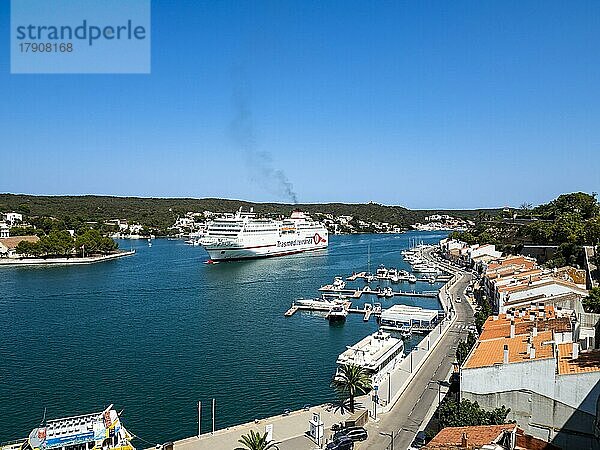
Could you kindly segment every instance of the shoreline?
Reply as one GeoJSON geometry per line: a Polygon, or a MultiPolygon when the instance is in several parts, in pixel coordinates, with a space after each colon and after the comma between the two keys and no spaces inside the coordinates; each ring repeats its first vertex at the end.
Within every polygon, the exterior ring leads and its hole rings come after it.
{"type": "Polygon", "coordinates": [[[117,259],[123,257],[130,256],[135,254],[135,250],[128,251],[122,251],[117,253],[106,255],[87,257],[57,258],[7,258],[0,258],[0,266],[29,266],[52,265],[81,265],[90,264],[117,259]]]}

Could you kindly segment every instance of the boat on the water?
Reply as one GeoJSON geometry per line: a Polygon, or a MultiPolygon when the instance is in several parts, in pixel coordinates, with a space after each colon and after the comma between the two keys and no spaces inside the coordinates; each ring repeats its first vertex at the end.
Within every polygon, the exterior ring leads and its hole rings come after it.
{"type": "Polygon", "coordinates": [[[320,298],[308,299],[303,299],[303,298],[295,300],[294,303],[296,305],[308,307],[319,308],[331,308],[336,305],[344,305],[347,301],[344,297],[328,296],[324,295],[320,298]]]}
{"type": "Polygon", "coordinates": [[[373,384],[378,384],[383,380],[385,375],[394,369],[397,364],[404,358],[404,344],[403,340],[392,336],[390,333],[380,330],[360,340],[360,341],[352,346],[348,346],[346,350],[340,354],[337,360],[338,366],[349,364],[357,365],[366,370],[371,377],[373,384]]]}
{"type": "Polygon", "coordinates": [[[346,284],[342,277],[337,276],[336,278],[335,276],[332,286],[332,290],[342,290],[345,288],[346,284]]]}
{"type": "Polygon", "coordinates": [[[213,261],[245,259],[280,256],[326,248],[328,244],[328,231],[321,223],[313,220],[302,212],[298,210],[293,211],[289,219],[277,220],[269,218],[258,218],[252,207],[249,212],[244,212],[241,207],[235,214],[229,214],[214,220],[208,224],[206,231],[198,242],[204,247],[213,261]]]}
{"type": "Polygon", "coordinates": [[[131,443],[133,437],[121,423],[119,415],[111,404],[104,411],[82,415],[50,420],[43,420],[39,427],[33,429],[27,438],[4,445],[0,445],[0,450],[136,450],[131,443]]]}
{"type": "Polygon", "coordinates": [[[348,312],[344,306],[345,305],[337,304],[331,308],[326,317],[329,321],[330,322],[343,321],[346,319],[348,312]]]}
{"type": "Polygon", "coordinates": [[[408,274],[408,282],[411,283],[416,283],[417,279],[415,275],[414,274],[410,274],[409,276],[408,274]]]}
{"type": "Polygon", "coordinates": [[[366,273],[364,277],[364,281],[367,283],[373,282],[373,281],[377,280],[377,276],[369,273],[366,273]]]}
{"type": "Polygon", "coordinates": [[[394,295],[392,288],[388,286],[382,289],[379,289],[377,293],[377,296],[381,298],[392,298],[394,295]]]}

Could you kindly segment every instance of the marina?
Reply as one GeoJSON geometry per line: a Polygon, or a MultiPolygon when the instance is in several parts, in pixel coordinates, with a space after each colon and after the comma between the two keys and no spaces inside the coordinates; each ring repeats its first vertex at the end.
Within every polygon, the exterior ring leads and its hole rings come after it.
{"type": "MultiPolygon", "coordinates": [[[[363,308],[357,308],[347,307],[346,310],[349,313],[354,314],[358,314],[363,315],[363,320],[368,321],[371,316],[380,316],[382,309],[380,304],[375,304],[375,306],[371,306],[370,304],[366,304],[363,308]]],[[[305,306],[294,303],[284,314],[286,317],[290,317],[299,311],[316,312],[329,312],[333,306],[327,306],[323,305],[319,306],[305,306]]]]}
{"type": "MultiPolygon", "coordinates": [[[[395,280],[398,280],[396,282],[432,282],[432,277],[416,277],[411,281],[411,274],[408,273],[401,275],[396,275],[396,277],[387,275],[383,276],[374,276],[378,280],[388,280],[392,282],[395,280]]],[[[364,272],[355,273],[351,275],[346,278],[347,281],[366,280],[370,279],[368,272],[362,271],[364,272]]],[[[448,275],[437,274],[433,279],[433,283],[448,282],[452,277],[448,275]]]]}
{"type": "MultiPolygon", "coordinates": [[[[337,288],[333,285],[324,285],[318,289],[321,293],[335,294],[339,294],[358,299],[362,297],[362,295],[377,295],[383,292],[383,289],[371,289],[369,286],[361,289],[341,289],[337,288]]],[[[418,291],[414,290],[412,291],[391,291],[392,296],[419,297],[426,297],[433,298],[437,297],[437,291],[418,291]]]]}
{"type": "MultiPolygon", "coordinates": [[[[435,309],[426,309],[416,306],[395,304],[384,310],[381,303],[365,303],[362,309],[353,307],[353,300],[359,299],[364,295],[374,295],[381,299],[390,299],[396,296],[407,296],[417,298],[435,298],[439,297],[439,291],[394,291],[391,286],[377,286],[374,290],[368,283],[372,276],[367,272],[355,272],[349,277],[335,276],[331,284],[323,285],[318,289],[323,297],[316,299],[299,299],[293,302],[290,308],[284,313],[284,317],[292,317],[297,311],[325,313],[325,318],[331,322],[344,321],[349,313],[362,314],[364,323],[368,321],[372,315],[376,317],[380,327],[377,336],[368,342],[375,343],[382,342],[382,336],[389,336],[383,330],[397,332],[404,338],[408,338],[414,333],[427,333],[433,330],[446,316],[446,312],[435,309]],[[346,282],[355,282],[362,278],[367,284],[358,289],[349,288],[346,282]]],[[[379,265],[375,277],[380,280],[396,279],[400,277],[407,278],[414,275],[404,270],[399,271],[394,268],[387,269],[384,265],[379,265]]],[[[402,252],[403,256],[413,260],[426,247],[420,246],[402,252]]],[[[437,274],[442,273],[442,269],[432,262],[427,262],[426,266],[437,274]]]]}

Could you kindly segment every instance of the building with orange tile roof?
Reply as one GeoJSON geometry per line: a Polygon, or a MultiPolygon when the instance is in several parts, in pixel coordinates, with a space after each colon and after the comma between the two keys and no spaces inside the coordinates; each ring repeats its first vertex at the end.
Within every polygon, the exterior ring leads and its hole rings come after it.
{"type": "Polygon", "coordinates": [[[18,245],[21,241],[25,241],[34,243],[39,241],[39,236],[16,236],[14,237],[0,238],[0,257],[12,257],[16,256],[15,250],[18,245]]]}
{"type": "Polygon", "coordinates": [[[513,420],[529,435],[555,443],[560,447],[571,448],[598,448],[597,429],[597,407],[600,397],[600,350],[583,350],[580,346],[580,326],[573,311],[560,309],[539,303],[487,318],[478,341],[461,368],[461,398],[476,401],[485,409],[492,409],[503,405],[511,409],[508,419],[513,420]]]}
{"type": "Polygon", "coordinates": [[[457,427],[448,427],[441,430],[423,449],[427,450],[489,449],[492,450],[561,450],[557,447],[547,442],[525,434],[516,424],[504,424],[500,425],[489,425],[457,427]]]}
{"type": "Polygon", "coordinates": [[[581,282],[585,279],[580,271],[571,267],[566,267],[554,270],[541,268],[533,258],[512,255],[497,259],[489,264],[485,271],[482,283],[484,292],[491,304],[493,310],[502,313],[508,309],[527,305],[533,301],[552,301],[555,297],[570,294],[575,294],[582,297],[588,294],[581,282]]]}

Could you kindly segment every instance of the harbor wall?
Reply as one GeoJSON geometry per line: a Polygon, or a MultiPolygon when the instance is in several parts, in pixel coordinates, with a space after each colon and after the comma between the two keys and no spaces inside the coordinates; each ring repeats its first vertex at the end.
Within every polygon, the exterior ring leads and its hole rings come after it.
{"type": "Polygon", "coordinates": [[[131,250],[107,255],[88,257],[56,258],[0,258],[0,265],[9,265],[13,266],[20,265],[24,266],[43,265],[74,265],[91,264],[115,259],[135,254],[135,250],[131,250]]]}

